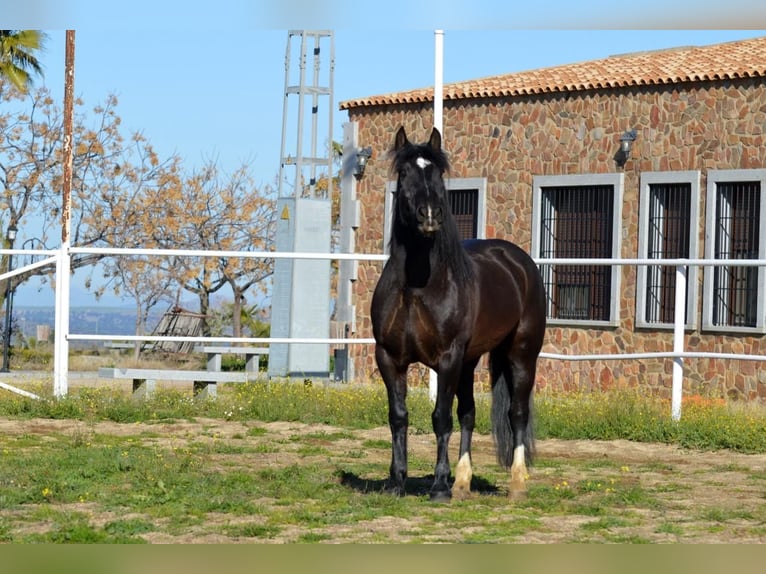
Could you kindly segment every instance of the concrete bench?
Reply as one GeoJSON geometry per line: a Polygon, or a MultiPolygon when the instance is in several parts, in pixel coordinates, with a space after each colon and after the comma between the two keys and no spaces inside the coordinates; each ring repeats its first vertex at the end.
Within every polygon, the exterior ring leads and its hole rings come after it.
{"type": "Polygon", "coordinates": [[[253,381],[257,378],[257,374],[250,372],[229,372],[198,370],[176,370],[129,368],[117,368],[103,367],[98,370],[98,378],[119,379],[128,379],[133,381],[133,396],[137,398],[143,398],[151,395],[156,388],[156,381],[193,381],[194,395],[201,398],[215,397],[217,393],[216,384],[228,382],[239,383],[253,381]]]}
{"type": "Polygon", "coordinates": [[[214,346],[200,346],[194,347],[194,351],[200,353],[205,353],[207,356],[207,367],[208,371],[218,372],[221,371],[221,359],[223,354],[229,354],[244,355],[246,359],[245,371],[251,373],[257,373],[259,370],[259,359],[261,355],[269,355],[269,347],[247,347],[225,346],[214,346]]]}
{"type": "MultiPolygon", "coordinates": [[[[114,342],[108,341],[104,343],[104,347],[108,349],[119,350],[130,350],[135,349],[135,343],[131,342],[114,342]]],[[[151,343],[148,343],[146,344],[142,344],[141,346],[143,350],[151,350],[155,344],[151,343]]]]}

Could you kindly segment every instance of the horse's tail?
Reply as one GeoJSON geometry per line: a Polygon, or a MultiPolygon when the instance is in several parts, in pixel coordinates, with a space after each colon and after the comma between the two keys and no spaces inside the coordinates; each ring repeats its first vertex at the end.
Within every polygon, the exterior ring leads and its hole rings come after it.
{"type": "MultiPolygon", "coordinates": [[[[491,413],[492,431],[496,448],[498,464],[508,469],[513,462],[514,438],[510,420],[510,411],[512,404],[511,386],[505,375],[501,375],[494,380],[492,391],[492,402],[491,413]]],[[[525,448],[526,462],[531,465],[534,453],[534,447],[532,407],[532,392],[527,399],[529,403],[527,406],[529,415],[526,428],[523,434],[523,444],[525,448]]]]}

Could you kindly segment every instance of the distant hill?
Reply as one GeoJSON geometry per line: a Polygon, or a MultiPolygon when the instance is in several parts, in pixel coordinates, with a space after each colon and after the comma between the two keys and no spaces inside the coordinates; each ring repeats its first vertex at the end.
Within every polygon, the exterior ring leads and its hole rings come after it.
{"type": "MultiPolygon", "coordinates": [[[[114,307],[88,306],[86,307],[71,307],[70,312],[70,332],[74,334],[94,334],[135,335],[135,309],[131,307],[114,307]]],[[[14,306],[13,315],[18,329],[23,332],[25,337],[37,337],[37,325],[48,325],[53,333],[55,318],[55,307],[14,306]]],[[[147,327],[150,331],[154,327],[165,312],[165,307],[153,312],[150,316],[147,327]]]]}

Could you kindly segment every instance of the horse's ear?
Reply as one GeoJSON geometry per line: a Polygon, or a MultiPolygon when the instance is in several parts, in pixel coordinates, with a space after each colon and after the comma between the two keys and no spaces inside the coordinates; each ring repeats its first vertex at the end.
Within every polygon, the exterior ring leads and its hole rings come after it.
{"type": "Polygon", "coordinates": [[[398,151],[409,143],[406,134],[405,130],[402,125],[398,130],[395,137],[394,150],[398,151]]]}
{"type": "Polygon", "coordinates": [[[439,151],[441,148],[441,135],[438,129],[435,126],[432,130],[431,135],[429,140],[429,144],[434,150],[439,151]]]}

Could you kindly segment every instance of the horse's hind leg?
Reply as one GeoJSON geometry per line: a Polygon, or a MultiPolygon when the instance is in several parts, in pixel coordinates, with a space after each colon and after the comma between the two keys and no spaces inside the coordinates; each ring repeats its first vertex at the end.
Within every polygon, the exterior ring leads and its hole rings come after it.
{"type": "Polygon", "coordinates": [[[531,462],[533,454],[533,445],[531,413],[531,406],[532,392],[535,378],[536,358],[525,357],[511,358],[510,366],[511,374],[511,391],[512,395],[510,413],[510,424],[513,435],[513,458],[510,470],[510,482],[509,495],[514,498],[526,495],[527,463],[531,462]]]}
{"type": "Polygon", "coordinates": [[[492,423],[497,452],[498,462],[510,470],[509,496],[514,499],[526,494],[527,462],[531,461],[532,451],[531,418],[530,402],[535,373],[536,360],[510,356],[496,349],[491,355],[491,365],[493,398],[492,403],[492,423]]]}
{"type": "Polygon", "coordinates": [[[473,388],[474,376],[474,371],[477,361],[463,366],[457,393],[457,413],[461,431],[459,458],[455,473],[455,479],[452,489],[452,495],[457,499],[466,498],[470,493],[470,487],[472,476],[471,445],[473,431],[475,424],[475,404],[473,388]]]}

